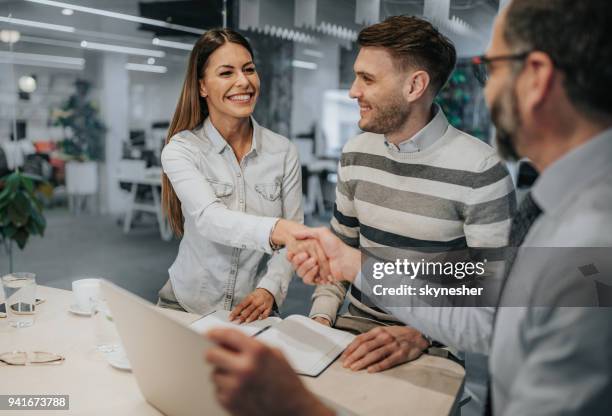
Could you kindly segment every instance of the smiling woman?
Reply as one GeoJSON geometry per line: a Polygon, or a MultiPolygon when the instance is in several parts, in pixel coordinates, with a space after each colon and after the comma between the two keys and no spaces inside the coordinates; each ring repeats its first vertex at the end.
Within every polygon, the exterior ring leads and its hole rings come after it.
{"type": "Polygon", "coordinates": [[[183,236],[177,258],[169,270],[170,278],[159,294],[159,305],[203,314],[216,309],[232,310],[231,318],[246,321],[265,318],[285,300],[292,273],[291,266],[282,254],[275,253],[279,248],[290,241],[292,233],[303,228],[302,196],[300,170],[296,148],[289,140],[260,126],[252,117],[260,90],[260,81],[255,66],[251,47],[243,36],[231,29],[214,29],[206,32],[195,45],[190,55],[185,81],[162,154],[163,176],[163,204],[174,232],[183,236]]]}
{"type": "MultiPolygon", "coordinates": [[[[201,96],[205,98],[213,122],[233,122],[230,120],[238,118],[246,120],[254,110],[259,92],[260,82],[251,53],[245,46],[236,43],[226,42],[215,51],[209,58],[204,74],[199,83],[201,96]]],[[[249,122],[243,122],[241,127],[250,127],[249,122]]]]}

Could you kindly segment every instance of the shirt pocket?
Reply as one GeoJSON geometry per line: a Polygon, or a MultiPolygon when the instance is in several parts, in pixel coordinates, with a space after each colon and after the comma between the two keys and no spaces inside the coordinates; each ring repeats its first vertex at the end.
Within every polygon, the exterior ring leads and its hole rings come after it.
{"type": "Polygon", "coordinates": [[[255,189],[261,197],[262,196],[265,200],[272,202],[276,201],[280,198],[281,192],[281,181],[276,181],[273,183],[261,183],[255,184],[255,189]]]}
{"type": "Polygon", "coordinates": [[[230,196],[233,192],[234,187],[232,183],[228,182],[224,182],[213,179],[207,178],[208,183],[210,184],[214,191],[216,198],[224,198],[230,196]]]}

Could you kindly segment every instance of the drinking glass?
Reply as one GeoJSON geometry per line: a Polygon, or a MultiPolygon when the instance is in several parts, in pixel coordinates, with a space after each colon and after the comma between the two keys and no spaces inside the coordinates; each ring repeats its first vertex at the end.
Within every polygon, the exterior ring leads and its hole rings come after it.
{"type": "Polygon", "coordinates": [[[116,351],[120,346],[120,339],[108,306],[105,300],[96,298],[94,306],[94,330],[95,342],[97,351],[105,353],[116,351]]]}
{"type": "Polygon", "coordinates": [[[4,294],[5,304],[7,315],[9,325],[18,328],[30,327],[34,322],[36,291],[35,273],[15,272],[2,277],[2,287],[4,294]]]}

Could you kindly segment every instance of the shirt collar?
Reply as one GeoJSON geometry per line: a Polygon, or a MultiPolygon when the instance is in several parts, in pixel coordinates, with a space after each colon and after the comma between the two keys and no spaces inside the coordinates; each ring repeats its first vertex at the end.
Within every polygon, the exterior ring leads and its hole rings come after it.
{"type": "Polygon", "coordinates": [[[612,153],[612,127],[600,133],[592,139],[562,157],[542,172],[532,188],[532,195],[534,200],[544,212],[551,212],[573,198],[575,193],[581,191],[593,179],[602,173],[608,171],[612,174],[612,166],[609,162],[609,157],[612,153]]]}
{"type": "MultiPolygon", "coordinates": [[[[223,137],[212,123],[209,116],[207,117],[203,125],[203,129],[204,133],[212,143],[213,147],[217,153],[223,152],[228,145],[227,141],[223,137]]],[[[253,134],[251,148],[247,154],[260,152],[261,148],[261,127],[252,116],[250,119],[253,127],[253,134]]]]}
{"type": "Polygon", "coordinates": [[[430,122],[409,139],[403,141],[397,145],[390,142],[385,139],[385,142],[388,148],[400,153],[412,153],[422,151],[430,146],[443,136],[447,129],[449,124],[448,121],[439,105],[434,104],[432,108],[434,116],[430,122]]]}

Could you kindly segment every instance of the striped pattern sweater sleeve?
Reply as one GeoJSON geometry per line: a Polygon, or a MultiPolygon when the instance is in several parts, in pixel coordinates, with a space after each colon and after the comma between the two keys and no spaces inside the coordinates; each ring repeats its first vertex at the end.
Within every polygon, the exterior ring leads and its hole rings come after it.
{"type": "MultiPolygon", "coordinates": [[[[389,150],[382,135],[365,133],[350,141],[345,147],[340,162],[334,214],[331,223],[333,231],[347,244],[365,249],[372,248],[399,247],[420,253],[444,252],[450,249],[469,247],[501,247],[506,245],[510,226],[510,220],[516,209],[514,186],[505,164],[499,158],[495,150],[483,142],[449,126],[445,134],[431,146],[418,153],[402,153],[389,150]]],[[[312,316],[326,316],[333,321],[347,291],[344,285],[319,286],[313,295],[312,316]]],[[[355,305],[371,313],[371,309],[351,298],[355,305]]]]}

